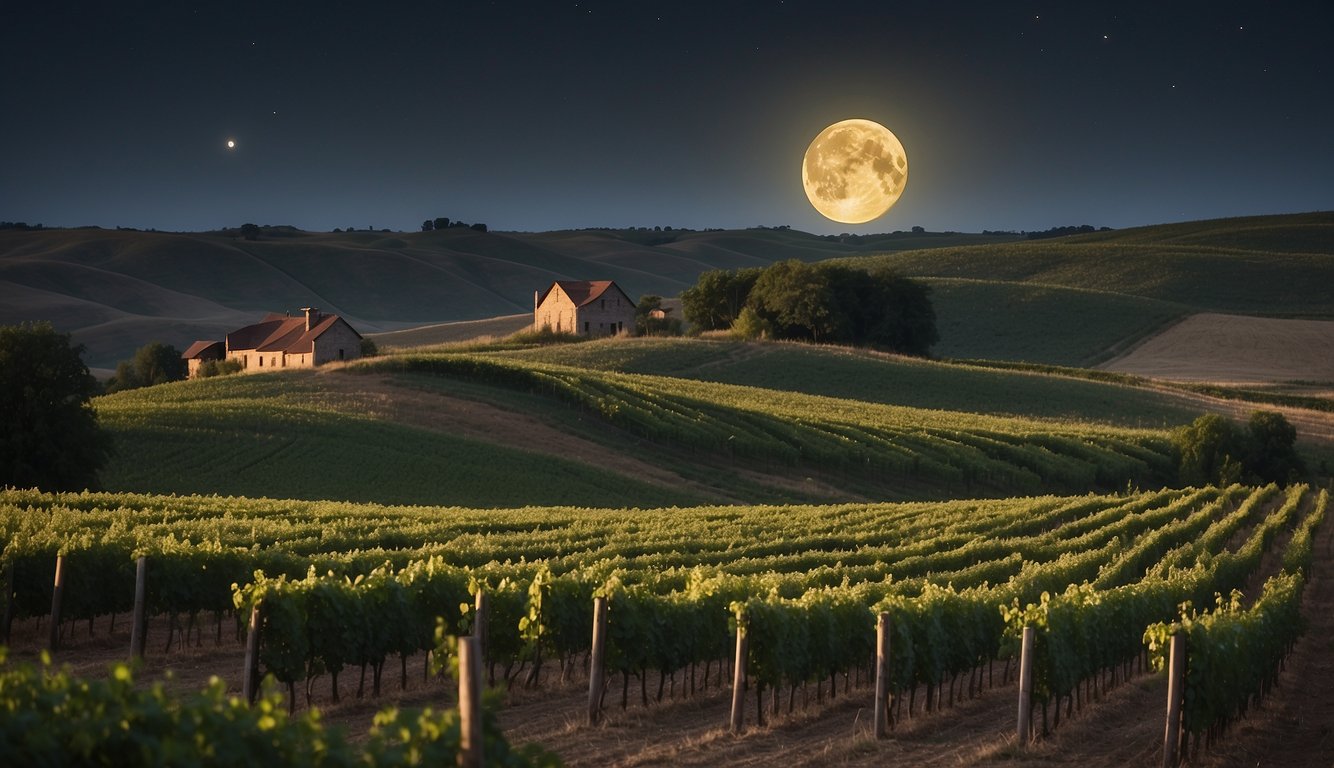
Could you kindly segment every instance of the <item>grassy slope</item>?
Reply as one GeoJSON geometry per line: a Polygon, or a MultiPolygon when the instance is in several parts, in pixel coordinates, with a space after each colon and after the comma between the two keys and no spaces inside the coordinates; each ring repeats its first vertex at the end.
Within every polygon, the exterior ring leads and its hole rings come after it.
{"type": "Polygon", "coordinates": [[[167,493],[196,493],[417,504],[461,504],[481,506],[544,504],[633,506],[698,503],[700,496],[657,486],[581,463],[426,430],[373,418],[352,403],[320,388],[319,377],[308,373],[255,374],[172,384],[97,398],[98,417],[114,436],[117,454],[101,476],[108,490],[167,493]]]}
{"type": "Polygon", "coordinates": [[[885,265],[933,284],[942,339],[934,352],[940,356],[1013,360],[1085,366],[1101,362],[1175,318],[1203,310],[1247,314],[1334,317],[1334,298],[1328,289],[1334,279],[1334,212],[1193,222],[1096,233],[1058,239],[855,257],[849,261],[862,266],[885,265]]]}
{"type": "Polygon", "coordinates": [[[802,344],[642,338],[623,340],[602,340],[500,353],[518,359],[548,362],[594,369],[673,376],[886,404],[1011,416],[1092,421],[1129,426],[1158,427],[1190,422],[1198,413],[1159,393],[1120,384],[1019,371],[973,367],[838,347],[819,347],[802,344]]]}
{"type": "MultiPolygon", "coordinates": [[[[930,455],[953,455],[959,435],[991,435],[1021,445],[1050,430],[1051,450],[1066,451],[1071,435],[1107,446],[1158,440],[1161,432],[1131,433],[1097,423],[1157,427],[1189,417],[1133,389],[1039,375],[986,370],[791,345],[739,345],[719,342],[636,340],[594,343],[518,354],[547,375],[567,376],[592,367],[669,374],[646,382],[676,402],[699,403],[722,430],[744,429],[760,437],[759,450],[720,461],[717,446],[672,438],[671,431],[651,436],[555,396],[474,377],[438,374],[387,357],[341,371],[279,373],[187,382],[99,398],[96,407],[121,449],[103,479],[112,490],[228,494],[484,506],[536,503],[644,506],[728,499],[760,502],[879,498],[945,498],[959,492],[958,475],[919,480],[885,473],[873,443],[866,463],[809,459],[790,466],[791,448],[764,435],[788,435],[787,421],[800,412],[815,431],[805,439],[825,442],[830,429],[909,430],[904,443],[930,455]],[[499,438],[468,439],[406,419],[390,419],[347,394],[362,386],[349,376],[360,369],[396,375],[399,386],[486,403],[646,461],[690,482],[675,488],[587,458],[560,458],[528,451],[528,444],[499,438]],[[691,377],[770,389],[741,389],[688,383],[691,377]],[[1049,417],[1049,422],[996,420],[988,414],[1049,417]],[[764,402],[779,412],[745,415],[752,402],[764,402]],[[893,403],[936,409],[927,411],[895,408],[893,403]],[[552,359],[578,368],[550,368],[552,359]]],[[[1009,483],[1032,485],[1028,469],[1011,479],[990,469],[984,479],[966,481],[973,493],[1006,495],[1009,483]]],[[[608,393],[627,383],[608,378],[608,393]]],[[[514,353],[493,353],[495,359],[516,360],[514,353]]]]}

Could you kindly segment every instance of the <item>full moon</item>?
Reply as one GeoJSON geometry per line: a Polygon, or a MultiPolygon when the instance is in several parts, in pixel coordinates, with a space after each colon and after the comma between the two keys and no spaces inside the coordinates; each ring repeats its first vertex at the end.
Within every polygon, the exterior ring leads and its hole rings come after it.
{"type": "Polygon", "coordinates": [[[236,145],[235,140],[231,139],[227,139],[226,145],[228,149],[234,149],[236,145]]]}
{"type": "Polygon", "coordinates": [[[810,202],[821,214],[834,221],[852,224],[865,223],[881,216],[898,201],[906,184],[908,173],[907,157],[902,144],[892,132],[876,122],[863,119],[848,119],[829,126],[819,133],[806,150],[802,168],[803,187],[810,202]]]}

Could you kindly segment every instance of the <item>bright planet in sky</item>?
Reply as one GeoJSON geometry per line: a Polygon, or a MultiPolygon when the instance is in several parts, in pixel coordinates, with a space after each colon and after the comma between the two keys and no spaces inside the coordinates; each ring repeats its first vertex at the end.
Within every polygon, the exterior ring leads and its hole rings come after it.
{"type": "Polygon", "coordinates": [[[899,139],[883,125],[867,119],[848,119],[828,126],[816,136],[806,151],[802,168],[802,179],[806,194],[812,205],[825,217],[841,223],[856,224],[868,222],[881,216],[898,201],[906,185],[908,170],[906,153],[899,139]]]}

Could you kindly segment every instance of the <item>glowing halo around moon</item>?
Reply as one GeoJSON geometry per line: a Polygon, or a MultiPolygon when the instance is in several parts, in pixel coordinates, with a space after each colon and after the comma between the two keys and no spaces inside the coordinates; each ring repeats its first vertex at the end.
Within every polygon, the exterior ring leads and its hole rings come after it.
{"type": "Polygon", "coordinates": [[[802,168],[803,187],[810,202],[825,217],[841,223],[856,224],[868,222],[881,216],[898,201],[906,185],[908,174],[907,157],[902,144],[892,132],[876,122],[863,119],[847,119],[829,126],[819,133],[806,150],[802,168]]]}

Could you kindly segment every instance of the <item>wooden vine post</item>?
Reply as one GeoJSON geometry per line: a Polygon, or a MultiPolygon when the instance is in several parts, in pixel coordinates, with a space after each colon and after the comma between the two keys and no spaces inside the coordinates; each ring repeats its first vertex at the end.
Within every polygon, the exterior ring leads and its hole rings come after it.
{"type": "Polygon", "coordinates": [[[874,715],[875,719],[874,734],[875,739],[884,739],[888,734],[889,716],[890,641],[890,613],[882,612],[878,614],[877,627],[876,672],[874,715]]]}
{"type": "Polygon", "coordinates": [[[0,628],[0,639],[5,645],[9,645],[15,605],[14,599],[15,591],[15,566],[11,560],[6,569],[3,624],[0,628]]]}
{"type": "Polygon", "coordinates": [[[252,608],[249,620],[247,635],[242,687],[245,700],[249,705],[254,703],[258,690],[258,662],[260,638],[261,616],[261,603],[257,602],[252,608]]]}
{"type": "Polygon", "coordinates": [[[1022,635],[1017,722],[1017,739],[1020,746],[1028,745],[1031,738],[1031,723],[1033,688],[1033,665],[1035,630],[1032,626],[1024,626],[1022,635]]]}
{"type": "Polygon", "coordinates": [[[131,656],[141,658],[145,655],[147,622],[146,609],[146,556],[139,556],[136,562],[136,580],[134,606],[131,630],[131,656]]]}
{"type": "Polygon", "coordinates": [[[743,615],[738,613],[735,659],[733,670],[733,685],[730,724],[730,732],[734,734],[741,734],[744,727],[744,697],[746,682],[746,673],[748,653],[748,637],[743,615]]]}
{"type": "Polygon", "coordinates": [[[459,691],[458,695],[461,736],[458,765],[462,768],[481,768],[485,765],[482,704],[482,669],[479,639],[475,636],[460,636],[459,641],[459,691]]]}
{"type": "Polygon", "coordinates": [[[605,646],[608,610],[606,597],[595,597],[594,602],[589,685],[588,716],[590,725],[596,725],[600,722],[602,693],[605,681],[605,646]]]}
{"type": "Polygon", "coordinates": [[[483,664],[485,659],[487,646],[489,599],[485,591],[479,589],[475,596],[473,634],[478,639],[478,658],[479,664],[483,664]]]}
{"type": "Polygon", "coordinates": [[[1168,695],[1164,742],[1163,759],[1163,768],[1174,768],[1178,765],[1180,757],[1181,729],[1181,719],[1184,696],[1186,657],[1185,633],[1177,632],[1171,636],[1169,650],[1168,695]]]}
{"type": "Polygon", "coordinates": [[[57,555],[53,588],[49,640],[49,650],[54,652],[58,649],[61,614],[61,607],[65,577],[65,555],[57,555]]]}

